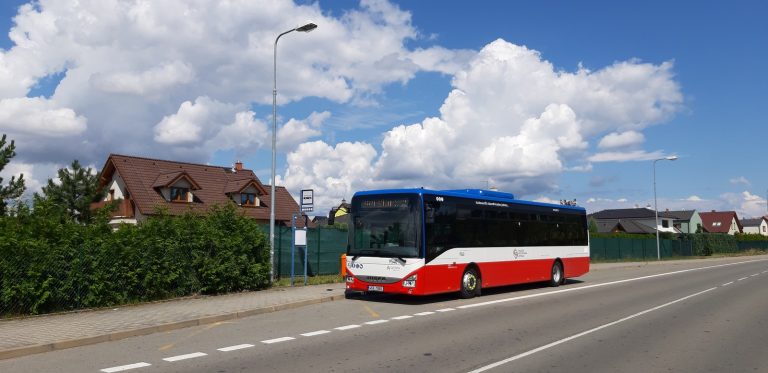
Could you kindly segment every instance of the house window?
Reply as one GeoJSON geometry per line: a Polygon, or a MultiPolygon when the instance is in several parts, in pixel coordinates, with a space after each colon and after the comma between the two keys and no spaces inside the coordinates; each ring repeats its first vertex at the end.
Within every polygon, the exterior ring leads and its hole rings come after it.
{"type": "Polygon", "coordinates": [[[667,220],[662,220],[662,227],[665,228],[669,228],[669,221],[667,220]]]}
{"type": "Polygon", "coordinates": [[[766,226],[763,226],[762,229],[762,230],[765,234],[766,230],[766,226]]]}
{"type": "Polygon", "coordinates": [[[107,201],[113,201],[115,198],[115,191],[116,190],[113,189],[109,190],[108,197],[107,201]]]}
{"type": "Polygon", "coordinates": [[[171,187],[170,190],[170,200],[173,202],[188,202],[189,189],[187,188],[183,188],[171,187]]]}
{"type": "Polygon", "coordinates": [[[249,193],[242,193],[240,194],[241,204],[243,206],[252,206],[250,207],[256,206],[256,198],[255,194],[249,193]]]}

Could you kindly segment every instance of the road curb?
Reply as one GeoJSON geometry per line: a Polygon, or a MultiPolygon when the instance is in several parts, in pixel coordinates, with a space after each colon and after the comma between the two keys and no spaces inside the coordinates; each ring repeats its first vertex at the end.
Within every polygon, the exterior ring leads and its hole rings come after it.
{"type": "Polygon", "coordinates": [[[298,308],[310,305],[345,299],[344,293],[317,298],[239,311],[217,315],[209,315],[187,320],[161,324],[148,327],[120,331],[99,335],[28,346],[4,350],[0,350],[0,360],[15,358],[42,353],[90,345],[110,341],[115,341],[127,338],[152,334],[160,332],[166,332],[196,326],[205,325],[263,314],[298,308]]]}

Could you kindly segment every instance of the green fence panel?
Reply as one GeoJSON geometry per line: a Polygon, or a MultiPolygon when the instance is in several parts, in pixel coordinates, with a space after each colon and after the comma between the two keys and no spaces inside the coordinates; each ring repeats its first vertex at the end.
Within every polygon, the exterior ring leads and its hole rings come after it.
{"type": "Polygon", "coordinates": [[[317,236],[319,243],[317,250],[316,261],[318,263],[319,273],[323,275],[340,273],[341,266],[340,257],[346,250],[348,234],[346,230],[331,228],[319,228],[317,236]]]}
{"type": "Polygon", "coordinates": [[[758,250],[768,250],[768,241],[738,241],[737,246],[739,251],[758,250]]]}
{"type": "MultiPolygon", "coordinates": [[[[309,276],[339,274],[340,270],[340,255],[346,252],[347,238],[347,230],[332,228],[309,228],[307,234],[307,272],[309,276]]],[[[275,226],[275,257],[276,265],[275,272],[278,277],[289,277],[291,272],[291,238],[292,231],[291,227],[275,226]]],[[[304,247],[296,247],[293,266],[295,275],[304,275],[304,247]]],[[[269,235],[269,226],[264,224],[261,228],[265,234],[269,235]]]]}
{"type": "MultiPolygon", "coordinates": [[[[657,259],[657,251],[656,240],[652,238],[603,237],[590,237],[590,258],[593,260],[653,260],[657,259]]],[[[693,242],[689,240],[661,239],[659,242],[659,251],[662,258],[672,257],[687,256],[693,255],[693,242]]]]}

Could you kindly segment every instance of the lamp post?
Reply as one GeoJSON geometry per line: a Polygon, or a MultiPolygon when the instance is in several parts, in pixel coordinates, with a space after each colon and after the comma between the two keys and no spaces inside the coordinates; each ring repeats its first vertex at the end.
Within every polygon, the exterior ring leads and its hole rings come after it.
{"type": "Polygon", "coordinates": [[[663,160],[675,161],[679,158],[676,156],[668,156],[668,157],[656,159],[653,162],[653,178],[654,198],[655,220],[656,239],[657,253],[657,260],[660,260],[660,250],[659,227],[658,208],[657,204],[656,187],[656,171],[655,173],[656,162],[663,160]]]}
{"type": "Polygon", "coordinates": [[[278,35],[274,42],[273,65],[273,115],[272,138],[271,180],[270,195],[270,283],[275,279],[275,272],[274,268],[275,264],[274,258],[275,238],[275,195],[276,173],[276,143],[277,121],[276,109],[277,105],[276,101],[277,95],[277,80],[276,76],[277,72],[277,44],[280,38],[284,35],[294,31],[305,32],[310,32],[318,27],[314,22],[309,22],[305,24],[284,32],[278,35]]]}

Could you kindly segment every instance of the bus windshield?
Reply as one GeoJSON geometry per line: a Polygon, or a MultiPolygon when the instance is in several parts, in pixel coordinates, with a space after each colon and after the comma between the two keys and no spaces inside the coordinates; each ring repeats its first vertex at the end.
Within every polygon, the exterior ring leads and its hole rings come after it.
{"type": "Polygon", "coordinates": [[[411,258],[420,257],[419,242],[420,211],[417,197],[412,195],[384,195],[382,196],[364,196],[353,199],[352,204],[352,214],[353,220],[349,230],[350,234],[348,255],[357,256],[366,256],[411,258]]]}

